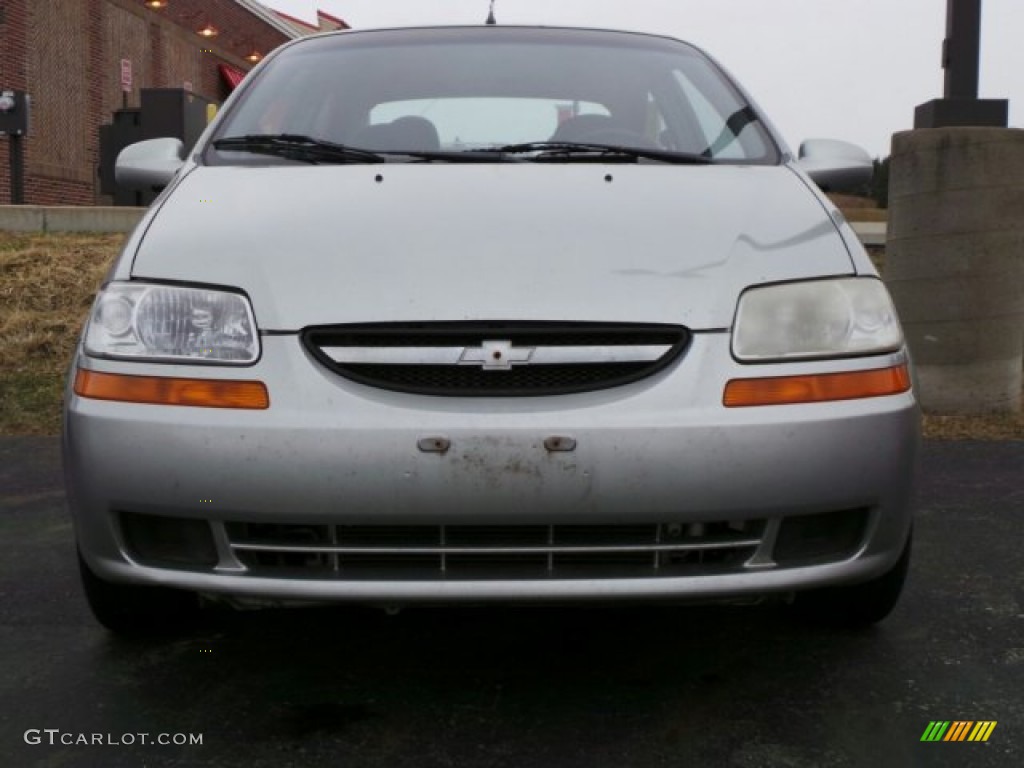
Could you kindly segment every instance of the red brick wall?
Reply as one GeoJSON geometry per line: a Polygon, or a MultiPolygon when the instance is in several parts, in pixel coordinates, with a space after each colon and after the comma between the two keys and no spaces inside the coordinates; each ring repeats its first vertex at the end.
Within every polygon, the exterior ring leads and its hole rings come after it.
{"type": "Polygon", "coordinates": [[[101,45],[102,55],[100,72],[96,75],[103,84],[102,111],[108,122],[112,112],[124,106],[125,101],[120,80],[121,59],[131,61],[132,82],[127,101],[129,106],[139,106],[141,88],[155,86],[158,81],[153,64],[152,47],[153,27],[156,26],[159,35],[159,25],[151,23],[137,7],[128,10],[107,3],[102,16],[101,45]]]}
{"type": "Polygon", "coordinates": [[[99,185],[95,175],[95,170],[99,162],[98,126],[110,117],[103,111],[103,100],[105,73],[104,65],[103,30],[105,3],[101,0],[89,0],[88,11],[89,15],[86,32],[88,40],[87,98],[86,129],[87,154],[90,167],[93,171],[93,198],[91,202],[105,204],[110,202],[99,195],[99,185]]]}
{"type": "MultiPolygon", "coordinates": [[[[27,79],[32,102],[30,131],[24,139],[26,178],[64,180],[78,185],[89,184],[92,180],[87,151],[89,144],[88,120],[88,40],[87,31],[90,0],[32,0],[28,16],[27,79]]],[[[26,202],[33,202],[30,185],[26,183],[26,202]]],[[[90,201],[78,199],[67,203],[90,201]]]]}
{"type": "MultiPolygon", "coordinates": [[[[27,90],[26,72],[27,60],[27,5],[30,0],[8,0],[0,6],[2,17],[0,24],[0,86],[13,90],[27,90]]],[[[10,203],[9,186],[9,140],[5,137],[0,137],[0,204],[10,203]]]]}
{"type": "Polygon", "coordinates": [[[0,84],[9,89],[24,90],[26,85],[27,6],[30,0],[8,0],[0,6],[2,17],[0,21],[0,84]]]}
{"type": "Polygon", "coordinates": [[[228,60],[234,58],[247,69],[251,66],[243,59],[255,48],[264,55],[287,40],[286,36],[247,11],[232,0],[175,0],[162,11],[149,13],[172,21],[190,34],[197,42],[197,48],[213,48],[214,56],[228,60]],[[195,31],[207,22],[211,23],[220,33],[214,38],[207,40],[196,35],[195,31]]]}
{"type": "MultiPolygon", "coordinates": [[[[33,98],[31,134],[22,140],[26,150],[25,203],[83,205],[108,202],[99,195],[95,172],[99,158],[98,130],[123,103],[120,81],[120,59],[132,59],[133,87],[128,99],[129,106],[138,106],[141,87],[181,87],[188,80],[196,93],[221,102],[228,94],[216,66],[222,62],[247,71],[252,65],[244,58],[255,49],[264,55],[290,38],[230,0],[175,0],[159,12],[146,8],[140,0],[3,0],[0,4],[0,87],[27,91],[33,98]],[[212,40],[197,35],[195,31],[208,22],[220,31],[212,40]]],[[[0,136],[0,204],[9,204],[8,139],[0,136]]]]}
{"type": "Polygon", "coordinates": [[[35,175],[27,173],[25,178],[24,197],[26,203],[36,205],[95,205],[94,183],[90,182],[78,182],[60,178],[35,175]]]}

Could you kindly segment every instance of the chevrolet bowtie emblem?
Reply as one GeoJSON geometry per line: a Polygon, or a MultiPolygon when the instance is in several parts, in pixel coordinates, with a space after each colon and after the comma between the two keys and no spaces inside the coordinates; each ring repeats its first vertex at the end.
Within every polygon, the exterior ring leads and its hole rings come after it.
{"type": "Polygon", "coordinates": [[[459,365],[481,365],[484,370],[511,370],[513,365],[529,363],[535,348],[524,347],[514,348],[510,341],[484,341],[480,347],[464,349],[459,359],[459,365]]]}

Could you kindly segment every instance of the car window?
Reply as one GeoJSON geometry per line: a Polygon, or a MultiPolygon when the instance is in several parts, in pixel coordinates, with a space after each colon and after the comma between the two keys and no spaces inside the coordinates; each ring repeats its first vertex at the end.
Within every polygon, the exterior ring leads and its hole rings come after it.
{"type": "MultiPolygon", "coordinates": [[[[704,154],[717,162],[778,163],[778,152],[765,126],[754,118],[734,137],[721,138],[733,114],[751,109],[725,75],[699,51],[679,41],[636,34],[510,28],[482,29],[439,29],[413,36],[401,30],[372,31],[320,37],[291,45],[267,61],[225,113],[213,138],[287,132],[380,152],[408,150],[475,150],[526,142],[586,142],[704,154]]],[[[217,162],[280,162],[279,158],[253,157],[240,152],[209,152],[207,158],[217,162]]]]}
{"type": "Polygon", "coordinates": [[[374,106],[369,112],[369,125],[377,125],[391,123],[403,117],[413,116],[430,120],[438,131],[441,147],[447,149],[483,148],[497,144],[507,144],[546,139],[553,134],[561,123],[583,114],[611,115],[606,106],[590,102],[570,101],[548,98],[532,98],[466,97],[444,98],[439,97],[382,103],[374,106]]]}
{"type": "Polygon", "coordinates": [[[687,148],[693,151],[704,151],[702,148],[713,147],[716,158],[741,160],[745,157],[763,155],[766,149],[762,132],[755,130],[746,130],[753,123],[740,121],[745,124],[733,131],[727,124],[732,115],[740,113],[745,105],[737,99],[728,99],[720,106],[716,106],[703,91],[692,82],[685,72],[677,70],[673,73],[700,128],[699,141],[703,146],[700,150],[695,146],[687,148]]]}

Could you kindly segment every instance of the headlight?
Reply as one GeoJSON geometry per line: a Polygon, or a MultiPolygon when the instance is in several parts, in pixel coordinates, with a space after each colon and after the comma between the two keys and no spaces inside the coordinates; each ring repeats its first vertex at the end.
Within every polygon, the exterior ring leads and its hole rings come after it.
{"type": "Polygon", "coordinates": [[[902,346],[903,338],[894,307],[883,284],[875,278],[844,278],[764,286],[747,290],[740,298],[732,340],[733,353],[737,360],[746,362],[841,357],[876,354],[898,350],[902,346]]]}
{"type": "Polygon", "coordinates": [[[135,283],[112,283],[98,295],[93,308],[85,338],[85,352],[91,356],[146,360],[211,362],[243,365],[255,362],[259,355],[259,343],[251,306],[244,296],[226,291],[135,283]]]}

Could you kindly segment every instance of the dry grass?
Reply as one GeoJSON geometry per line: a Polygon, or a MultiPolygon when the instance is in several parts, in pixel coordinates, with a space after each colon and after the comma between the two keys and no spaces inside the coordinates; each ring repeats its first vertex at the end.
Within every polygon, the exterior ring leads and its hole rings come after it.
{"type": "Polygon", "coordinates": [[[876,209],[879,207],[873,198],[829,192],[827,195],[836,207],[843,209],[876,209]]]}
{"type": "Polygon", "coordinates": [[[888,220],[888,211],[884,209],[879,209],[874,199],[842,194],[829,193],[828,197],[842,212],[847,221],[854,222],[884,222],[888,220]]]}
{"type": "MultiPolygon", "coordinates": [[[[73,348],[97,287],[124,240],[124,235],[56,235],[0,233],[0,434],[57,434],[60,426],[60,405],[66,370],[73,348]]],[[[924,436],[934,439],[971,439],[1024,440],[1024,413],[1014,414],[962,417],[925,415],[924,436]]],[[[872,254],[880,266],[885,254],[880,252],[872,254]]]]}
{"type": "Polygon", "coordinates": [[[975,439],[986,440],[1024,440],[1024,410],[1014,414],[1001,414],[958,416],[944,416],[929,414],[924,415],[922,431],[926,438],[945,440],[975,439]]]}
{"type": "Polygon", "coordinates": [[[888,222],[888,211],[881,209],[857,208],[842,208],[842,213],[848,222],[888,222]]]}
{"type": "Polygon", "coordinates": [[[0,433],[14,434],[55,433],[59,428],[59,406],[64,376],[75,342],[96,290],[126,236],[121,234],[57,235],[0,232],[0,393],[0,433]]]}

